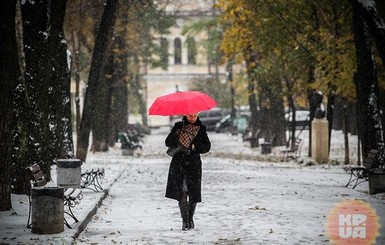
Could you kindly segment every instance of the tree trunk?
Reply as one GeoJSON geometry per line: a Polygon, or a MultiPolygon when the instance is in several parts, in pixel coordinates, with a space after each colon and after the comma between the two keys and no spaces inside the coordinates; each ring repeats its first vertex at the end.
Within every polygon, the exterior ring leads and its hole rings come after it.
{"type": "MultiPolygon", "coordinates": [[[[48,140],[47,132],[48,120],[48,91],[47,78],[51,70],[47,63],[49,58],[46,48],[48,46],[47,41],[47,2],[37,2],[32,4],[28,1],[21,5],[23,24],[23,37],[26,68],[25,75],[25,80],[27,96],[27,100],[26,111],[29,112],[26,128],[25,129],[27,137],[27,157],[28,161],[36,163],[40,165],[44,172],[48,172],[49,166],[45,160],[47,155],[43,154],[47,151],[47,144],[43,144],[48,140]]],[[[26,165],[20,167],[25,169],[26,165]]]]}
{"type": "Polygon", "coordinates": [[[0,82],[1,86],[0,93],[1,98],[0,103],[0,155],[1,159],[0,184],[0,211],[10,210],[12,208],[11,197],[11,175],[12,163],[13,135],[15,128],[14,100],[15,90],[20,81],[20,73],[17,53],[15,20],[16,6],[16,0],[0,1],[0,65],[1,69],[0,74],[0,82]]]}
{"type": "Polygon", "coordinates": [[[114,71],[114,64],[113,66],[114,55],[110,54],[106,60],[101,78],[98,84],[98,88],[96,94],[96,108],[94,111],[94,115],[95,120],[93,122],[92,146],[91,149],[94,152],[108,151],[108,137],[110,128],[108,123],[110,108],[110,84],[112,84],[113,75],[114,71]]]}
{"type": "Polygon", "coordinates": [[[366,24],[367,29],[371,35],[375,43],[383,64],[385,67],[385,22],[384,20],[385,16],[381,16],[377,8],[375,1],[371,0],[349,0],[354,9],[359,10],[359,13],[362,19],[366,24]]]}
{"type": "Polygon", "coordinates": [[[74,51],[73,58],[73,64],[75,76],[75,94],[74,98],[75,102],[75,113],[76,117],[75,122],[75,128],[76,132],[78,132],[81,118],[80,105],[80,68],[80,46],[79,35],[77,31],[73,31],[72,33],[73,51],[74,51]]]}
{"type": "Polygon", "coordinates": [[[110,127],[109,146],[113,146],[115,141],[117,141],[119,132],[123,132],[126,130],[128,123],[128,92],[127,85],[123,84],[121,85],[116,85],[111,88],[111,105],[110,120],[109,124],[111,128],[110,127]]]}
{"type": "MultiPolygon", "coordinates": [[[[295,121],[296,115],[296,110],[293,95],[293,88],[294,82],[290,79],[286,77],[284,79],[287,88],[288,94],[288,101],[289,111],[288,113],[292,112],[292,118],[291,122],[289,126],[289,138],[286,145],[288,148],[289,146],[294,147],[295,143],[296,133],[296,119],[295,121]]],[[[286,119],[285,121],[285,128],[286,126],[286,119]]]]}
{"type": "MultiPolygon", "coordinates": [[[[363,16],[365,12],[354,4],[353,4],[353,29],[355,41],[357,65],[357,71],[354,78],[356,87],[358,108],[358,121],[360,122],[359,129],[362,142],[363,159],[371,149],[377,149],[383,153],[384,147],[383,129],[380,115],[378,94],[379,95],[376,67],[371,48],[371,39],[368,26],[363,16]]],[[[382,158],[383,161],[383,155],[381,154],[382,158]]]]}
{"type": "Polygon", "coordinates": [[[19,194],[24,194],[30,187],[29,181],[25,179],[24,163],[29,161],[27,157],[27,149],[28,129],[27,131],[28,125],[29,111],[27,107],[27,98],[24,75],[25,73],[25,60],[23,40],[23,33],[21,11],[20,1],[17,2],[16,9],[16,40],[19,63],[19,71],[21,79],[14,95],[15,111],[16,118],[15,119],[15,126],[14,139],[13,143],[15,147],[13,147],[13,164],[11,172],[12,184],[12,193],[19,194]]]}
{"type": "MultiPolygon", "coordinates": [[[[252,51],[250,47],[244,51],[244,56],[246,60],[248,87],[248,100],[250,108],[251,116],[250,124],[251,126],[251,135],[252,139],[256,139],[258,138],[258,134],[259,124],[258,120],[259,116],[258,117],[259,113],[257,105],[256,94],[255,95],[256,89],[256,82],[255,78],[253,74],[253,70],[255,69],[257,60],[257,54],[255,54],[253,50],[252,51]]],[[[258,140],[256,140],[256,147],[259,147],[258,140]]]]}
{"type": "Polygon", "coordinates": [[[381,115],[382,124],[385,125],[385,90],[381,88],[380,89],[379,94],[380,104],[380,108],[383,113],[381,115]]]}
{"type": "Polygon", "coordinates": [[[53,4],[51,2],[51,16],[50,18],[52,26],[51,28],[52,32],[49,42],[51,53],[51,58],[53,70],[50,80],[50,88],[54,89],[49,101],[53,101],[51,108],[50,115],[51,119],[50,123],[53,136],[53,140],[52,144],[54,148],[54,154],[53,159],[58,158],[65,158],[69,155],[72,155],[74,150],[73,145],[71,114],[71,96],[70,92],[71,76],[70,69],[71,65],[71,61],[67,53],[67,43],[65,39],[63,29],[65,12],[66,10],[66,0],[62,0],[53,4]]]}
{"type": "Polygon", "coordinates": [[[282,145],[285,143],[286,133],[286,127],[284,120],[283,121],[284,115],[283,101],[281,97],[281,90],[280,83],[273,83],[275,82],[268,83],[260,81],[259,84],[259,95],[260,113],[259,111],[260,119],[260,128],[262,137],[264,138],[266,142],[272,143],[272,146],[282,145]]]}
{"type": "MultiPolygon", "coordinates": [[[[133,77],[133,93],[136,98],[139,105],[139,109],[142,119],[142,121],[143,125],[147,124],[147,108],[146,103],[144,97],[144,90],[141,83],[141,78],[139,74],[140,70],[139,67],[137,67],[135,73],[133,77]]],[[[135,60],[136,64],[139,64],[139,60],[138,57],[135,57],[135,60]]]]}
{"type": "MultiPolygon", "coordinates": [[[[312,122],[314,118],[315,112],[315,108],[312,102],[312,98],[314,91],[314,89],[310,88],[308,88],[307,95],[307,97],[309,105],[309,117],[310,122],[309,131],[309,138],[308,157],[311,157],[312,155],[312,122]]],[[[308,80],[307,82],[310,86],[315,80],[315,68],[311,66],[308,71],[308,80]]]]}
{"type": "MultiPolygon", "coordinates": [[[[127,34],[127,29],[125,28],[117,33],[114,40],[114,49],[119,49],[119,52],[115,54],[114,65],[114,71],[113,75],[112,84],[110,87],[110,112],[109,123],[110,127],[109,134],[109,145],[112,146],[117,142],[118,137],[118,133],[126,131],[128,123],[128,85],[127,87],[128,79],[128,54],[128,50],[127,45],[124,38],[127,34]]],[[[128,25],[128,18],[125,13],[121,21],[124,26],[128,25]]]]}
{"type": "Polygon", "coordinates": [[[272,139],[270,141],[272,144],[272,146],[281,146],[285,144],[286,140],[286,123],[284,119],[284,103],[281,94],[282,87],[278,89],[276,88],[273,93],[273,95],[271,99],[271,105],[269,117],[270,118],[271,130],[272,139]]]}
{"type": "MultiPolygon", "coordinates": [[[[344,164],[346,165],[350,163],[349,154],[350,156],[349,143],[349,136],[348,138],[349,130],[349,122],[348,111],[347,102],[345,102],[345,104],[343,108],[344,110],[344,141],[345,151],[344,164]]],[[[330,147],[330,140],[329,142],[329,149],[330,147]]]]}
{"type": "Polygon", "coordinates": [[[356,102],[348,102],[348,111],[349,111],[348,115],[349,127],[349,131],[352,135],[356,135],[358,134],[357,123],[357,117],[356,102]]]}
{"type": "MultiPolygon", "coordinates": [[[[310,115],[310,122],[309,133],[311,136],[312,132],[312,123],[314,119],[316,116],[316,112],[317,108],[319,108],[322,103],[323,99],[323,94],[319,91],[309,90],[308,93],[309,93],[308,96],[310,111],[309,109],[310,115]]],[[[311,148],[312,144],[311,138],[310,137],[309,148],[309,157],[312,156],[311,148]]]]}
{"type": "Polygon", "coordinates": [[[334,98],[333,118],[333,125],[332,125],[334,130],[343,130],[343,100],[344,100],[341,96],[337,94],[334,98]]]}
{"type": "Polygon", "coordinates": [[[97,89],[104,58],[108,45],[112,38],[108,38],[111,36],[112,27],[114,24],[115,8],[116,10],[117,0],[107,0],[105,6],[101,22],[99,28],[93,52],[92,61],[90,70],[88,82],[88,86],[85,94],[82,118],[81,119],[80,128],[78,133],[76,155],[80,160],[85,161],[87,156],[89,144],[89,138],[90,132],[92,128],[92,122],[95,118],[94,110],[95,110],[94,106],[97,99],[96,96],[97,89]]]}
{"type": "Polygon", "coordinates": [[[328,123],[328,154],[330,154],[331,144],[332,130],[333,126],[334,104],[335,94],[334,90],[333,90],[329,92],[327,103],[327,111],[326,109],[327,114],[326,115],[328,123]]]}
{"type": "Polygon", "coordinates": [[[70,103],[70,79],[69,66],[67,60],[67,47],[63,32],[63,27],[66,5],[66,0],[52,2],[50,1],[27,2],[21,5],[23,21],[23,30],[24,48],[26,64],[26,73],[25,78],[27,91],[29,102],[28,107],[30,112],[29,125],[27,129],[27,133],[29,141],[27,150],[29,163],[33,162],[39,164],[50,181],[50,167],[53,163],[54,159],[65,157],[68,152],[72,151],[72,139],[70,103]]]}

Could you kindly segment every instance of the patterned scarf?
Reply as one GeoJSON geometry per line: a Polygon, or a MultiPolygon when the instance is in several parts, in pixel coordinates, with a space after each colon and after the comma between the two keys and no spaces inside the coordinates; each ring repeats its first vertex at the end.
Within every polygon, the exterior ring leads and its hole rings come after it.
{"type": "Polygon", "coordinates": [[[200,128],[201,127],[196,125],[190,124],[185,124],[182,129],[178,132],[179,138],[180,143],[186,148],[189,148],[192,141],[196,136],[200,128]]]}

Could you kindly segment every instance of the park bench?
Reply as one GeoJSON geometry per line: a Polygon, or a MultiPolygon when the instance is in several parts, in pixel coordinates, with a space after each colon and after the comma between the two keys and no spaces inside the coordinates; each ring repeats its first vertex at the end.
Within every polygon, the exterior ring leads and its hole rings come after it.
{"type": "MultiPolygon", "coordinates": [[[[74,214],[72,208],[79,204],[83,197],[81,189],[73,188],[69,188],[64,191],[64,200],[63,204],[65,208],[65,213],[69,216],[76,222],[78,222],[78,220],[74,214]]],[[[45,176],[43,172],[38,164],[34,164],[27,167],[26,170],[28,175],[31,182],[31,187],[42,187],[46,186],[47,182],[45,176]]],[[[29,204],[29,210],[27,224],[27,228],[31,228],[31,210],[32,206],[31,197],[31,191],[28,192],[29,204]]],[[[68,228],[72,228],[71,227],[66,219],[63,220],[65,224],[68,228]]]]}
{"type": "Polygon", "coordinates": [[[349,180],[346,185],[346,187],[347,187],[352,184],[353,184],[352,188],[354,189],[355,188],[360,184],[369,180],[369,178],[370,174],[376,171],[375,164],[376,158],[378,154],[379,150],[372,149],[368,154],[363,163],[363,166],[353,165],[345,166],[344,169],[350,176],[349,180]]]}
{"type": "Polygon", "coordinates": [[[104,172],[105,174],[104,168],[92,168],[94,169],[85,170],[87,171],[81,173],[81,188],[89,189],[94,191],[97,192],[104,190],[100,183],[99,180],[104,177],[104,172]]]}
{"type": "Polygon", "coordinates": [[[294,142],[292,146],[280,151],[283,155],[285,159],[285,161],[290,158],[295,159],[296,159],[301,156],[302,140],[301,138],[295,138],[294,142]]]}
{"type": "Polygon", "coordinates": [[[131,150],[142,149],[142,147],[140,143],[140,137],[136,135],[130,135],[125,132],[121,132],[118,134],[118,138],[121,144],[121,149],[129,149],[131,150]]]}
{"type": "MultiPolygon", "coordinates": [[[[74,207],[78,204],[79,204],[83,196],[82,194],[82,190],[77,188],[69,188],[65,190],[64,195],[64,203],[65,207],[69,207],[67,208],[69,209],[64,212],[69,215],[76,223],[79,222],[75,215],[73,214],[72,209],[74,207]]],[[[72,228],[71,227],[65,218],[64,221],[67,227],[70,228],[72,228]]]]}

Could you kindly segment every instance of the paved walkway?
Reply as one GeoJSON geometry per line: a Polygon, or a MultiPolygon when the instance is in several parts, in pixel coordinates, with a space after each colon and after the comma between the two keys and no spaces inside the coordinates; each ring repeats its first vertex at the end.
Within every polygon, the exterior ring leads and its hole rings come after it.
{"type": "MultiPolygon", "coordinates": [[[[325,230],[326,217],[331,209],[345,198],[350,199],[363,199],[379,211],[385,208],[384,202],[368,196],[367,194],[344,187],[347,176],[338,169],[284,167],[242,160],[227,160],[208,156],[204,160],[203,193],[203,203],[198,204],[196,215],[196,229],[189,231],[181,231],[181,219],[176,201],[164,199],[164,190],[168,168],[168,159],[147,159],[143,161],[132,161],[121,177],[110,190],[110,197],[103,204],[94,218],[77,240],[76,244],[198,244],[327,244],[329,240],[325,230]]],[[[384,235],[377,239],[378,244],[385,244],[384,235]]],[[[382,220],[381,234],[385,234],[385,228],[382,220]]]]}
{"type": "Polygon", "coordinates": [[[81,222],[74,224],[74,229],[66,229],[61,234],[45,235],[33,234],[25,227],[28,203],[24,195],[13,195],[13,203],[19,203],[15,207],[16,214],[0,212],[0,244],[73,244],[75,238],[75,244],[327,244],[329,240],[324,227],[329,211],[345,199],[358,199],[363,200],[375,208],[382,224],[376,244],[385,244],[385,227],[384,220],[385,201],[367,195],[367,183],[362,184],[355,190],[344,187],[348,177],[339,166],[331,167],[322,166],[302,167],[295,163],[280,163],[258,162],[250,159],[260,156],[256,149],[251,149],[246,146],[241,147],[234,137],[217,134],[210,134],[214,147],[212,153],[202,156],[204,164],[203,187],[203,203],[198,204],[196,218],[196,229],[187,232],[181,231],[179,210],[175,201],[164,198],[164,190],[170,158],[164,155],[165,148],[162,144],[167,130],[157,130],[147,138],[142,157],[122,157],[117,150],[104,154],[91,154],[84,167],[106,167],[106,175],[101,184],[107,191],[100,193],[84,190],[84,197],[80,205],[75,208],[75,213],[81,222]],[[221,155],[237,155],[236,159],[222,158],[221,155]]]}
{"type": "MultiPolygon", "coordinates": [[[[344,187],[348,176],[338,167],[319,166],[309,167],[300,167],[297,163],[291,162],[270,163],[265,161],[259,162],[249,159],[264,159],[272,156],[261,156],[258,149],[250,149],[247,144],[244,145],[233,136],[218,134],[209,134],[213,144],[212,153],[203,156],[203,203],[198,204],[196,216],[196,230],[185,232],[180,230],[181,220],[176,201],[164,199],[164,191],[170,158],[164,155],[163,141],[168,130],[155,132],[148,140],[144,151],[145,159],[131,160],[122,176],[110,190],[110,196],[102,206],[76,242],[76,244],[108,243],[133,244],[326,244],[329,240],[325,230],[325,221],[329,211],[344,199],[364,199],[378,210],[384,210],[384,202],[366,195],[367,183],[354,190],[344,187]],[[231,159],[222,157],[230,155],[237,156],[231,159]]],[[[381,236],[377,241],[384,241],[381,236]]],[[[382,229],[381,234],[385,233],[382,229]]]]}

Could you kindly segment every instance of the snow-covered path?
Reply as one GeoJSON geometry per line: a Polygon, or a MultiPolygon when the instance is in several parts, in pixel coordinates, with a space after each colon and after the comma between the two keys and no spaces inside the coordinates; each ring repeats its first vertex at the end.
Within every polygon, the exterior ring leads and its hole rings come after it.
{"type": "Polygon", "coordinates": [[[209,134],[213,144],[213,152],[203,156],[202,203],[198,204],[195,217],[196,229],[188,231],[181,231],[181,221],[177,201],[164,198],[164,192],[170,158],[164,154],[165,148],[163,142],[167,131],[158,131],[146,139],[142,157],[126,159],[127,165],[121,177],[110,189],[110,195],[105,201],[85,230],[76,241],[76,244],[327,244],[329,240],[324,225],[330,209],[345,199],[361,199],[370,203],[380,217],[380,235],[377,239],[377,244],[385,244],[384,201],[373,198],[361,191],[353,190],[344,186],[348,176],[338,167],[301,167],[292,163],[270,163],[247,160],[239,160],[217,157],[216,149],[227,149],[233,152],[237,150],[244,153],[254,154],[251,149],[239,147],[239,143],[232,141],[230,136],[217,134],[209,134]]]}

